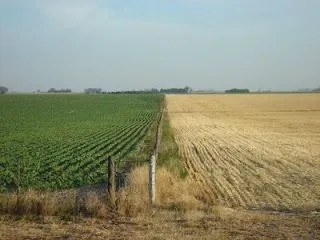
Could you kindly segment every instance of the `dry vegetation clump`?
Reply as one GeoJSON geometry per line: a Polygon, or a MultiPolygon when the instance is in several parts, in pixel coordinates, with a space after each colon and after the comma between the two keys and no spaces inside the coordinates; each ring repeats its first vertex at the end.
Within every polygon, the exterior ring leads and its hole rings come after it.
{"type": "Polygon", "coordinates": [[[34,217],[57,216],[68,219],[77,219],[81,216],[88,217],[92,217],[105,218],[111,216],[105,196],[99,192],[90,191],[84,194],[79,193],[75,190],[68,190],[56,192],[45,191],[45,192],[31,190],[27,190],[19,193],[9,193],[0,195],[0,214],[7,215],[25,217],[34,217]]]}
{"type": "Polygon", "coordinates": [[[125,188],[118,192],[116,201],[117,209],[120,214],[124,216],[136,216],[139,214],[144,214],[148,211],[149,207],[148,192],[148,185],[147,178],[148,180],[147,171],[148,169],[145,167],[135,168],[129,175],[128,178],[128,182],[125,188]]]}
{"type": "MultiPolygon", "coordinates": [[[[192,183],[188,183],[187,180],[180,179],[165,168],[158,168],[156,176],[156,181],[157,185],[156,192],[156,205],[162,208],[191,210],[200,209],[204,207],[202,203],[197,198],[196,191],[193,187],[192,183]]],[[[118,193],[118,197],[117,204],[118,212],[124,216],[131,216],[144,215],[149,212],[150,206],[148,192],[148,168],[145,166],[134,169],[129,176],[128,185],[118,193]]]]}
{"type": "Polygon", "coordinates": [[[0,213],[4,214],[19,215],[49,216],[58,215],[72,215],[74,211],[76,202],[75,201],[75,194],[72,190],[62,196],[59,196],[55,193],[47,191],[45,192],[31,190],[27,190],[17,193],[9,193],[0,195],[0,213]]]}
{"type": "Polygon", "coordinates": [[[198,210],[204,208],[203,202],[199,201],[199,193],[192,182],[189,182],[187,178],[186,179],[182,179],[173,174],[165,168],[161,168],[157,173],[157,200],[159,205],[165,206],[169,206],[186,209],[187,210],[198,210]]]}

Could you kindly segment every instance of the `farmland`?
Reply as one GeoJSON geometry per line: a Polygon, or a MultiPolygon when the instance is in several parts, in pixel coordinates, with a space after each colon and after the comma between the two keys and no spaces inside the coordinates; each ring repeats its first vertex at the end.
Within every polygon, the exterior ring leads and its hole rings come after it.
{"type": "Polygon", "coordinates": [[[170,95],[166,96],[167,107],[170,121],[174,131],[175,138],[189,174],[189,181],[198,186],[202,200],[211,204],[237,208],[272,210],[312,210],[319,209],[320,203],[320,94],[264,94],[249,95],[170,95]]]}
{"type": "Polygon", "coordinates": [[[149,94],[143,95],[101,95],[65,94],[29,94],[23,95],[14,94],[0,96],[0,123],[1,127],[0,144],[0,190],[4,191],[8,189],[23,188],[47,188],[56,189],[73,187],[100,182],[105,179],[106,171],[106,159],[108,155],[112,155],[120,165],[125,158],[133,158],[139,153],[142,140],[147,136],[152,125],[159,116],[160,107],[162,103],[162,96],[149,94]]]}
{"type": "MultiPolygon", "coordinates": [[[[148,190],[148,166],[143,165],[133,169],[127,176],[127,185],[117,193],[117,210],[110,209],[106,196],[91,185],[62,191],[25,191],[0,194],[0,239],[36,239],[40,238],[55,239],[65,238],[72,239],[172,239],[319,239],[320,155],[319,94],[259,95],[241,95],[166,95],[166,107],[163,115],[161,141],[157,163],[157,197],[155,206],[150,206],[148,190]],[[79,207],[76,195],[81,198],[79,207]]],[[[133,130],[127,135],[120,130],[135,128],[139,121],[146,128],[156,119],[162,99],[161,95],[47,95],[9,96],[1,99],[2,103],[11,101],[11,109],[6,104],[7,120],[11,116],[12,122],[2,120],[6,130],[2,136],[1,163],[15,175],[18,168],[15,156],[26,156],[21,169],[40,169],[39,173],[25,171],[22,186],[53,188],[75,187],[105,179],[105,155],[117,155],[118,163],[125,159],[143,159],[140,152],[149,145],[154,131],[149,127],[151,134],[145,135],[144,130],[133,130]],[[91,149],[92,139],[103,142],[91,149]],[[72,142],[77,147],[67,155],[68,150],[73,148],[72,142]],[[57,149],[56,153],[49,151],[51,147],[57,149]],[[36,105],[33,117],[29,114],[36,105]],[[29,176],[36,176],[32,183],[29,176]],[[139,140],[139,131],[144,141],[139,140]],[[87,156],[91,156],[92,161],[87,161],[87,156]],[[129,148],[130,152],[120,150],[129,148]],[[60,141],[61,149],[56,146],[60,141]],[[28,112],[21,105],[28,107],[28,112]],[[93,181],[86,176],[93,176],[93,181]]],[[[101,184],[96,186],[101,190],[101,184]]]]}

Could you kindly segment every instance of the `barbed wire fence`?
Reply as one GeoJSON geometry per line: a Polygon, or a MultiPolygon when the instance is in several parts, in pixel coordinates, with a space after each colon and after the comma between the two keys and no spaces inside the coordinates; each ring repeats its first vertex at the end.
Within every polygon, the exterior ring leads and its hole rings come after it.
{"type": "Polygon", "coordinates": [[[107,159],[107,166],[108,170],[107,181],[107,188],[108,202],[111,208],[115,208],[116,202],[116,192],[124,188],[127,182],[127,177],[129,173],[134,165],[149,163],[148,183],[149,201],[152,206],[156,200],[156,165],[161,139],[164,108],[162,107],[159,118],[157,122],[156,127],[155,141],[152,147],[152,152],[148,159],[130,160],[121,160],[121,162],[117,161],[110,155],[107,159]],[[121,166],[118,164],[121,163],[121,166]]]}

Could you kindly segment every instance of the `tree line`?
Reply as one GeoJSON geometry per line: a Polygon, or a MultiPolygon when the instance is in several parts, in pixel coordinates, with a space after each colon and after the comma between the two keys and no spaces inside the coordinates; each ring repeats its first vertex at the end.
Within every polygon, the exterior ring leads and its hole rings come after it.
{"type": "Polygon", "coordinates": [[[73,90],[66,88],[68,89],[60,89],[50,88],[48,91],[48,93],[71,93],[72,91],[73,90]]]}
{"type": "Polygon", "coordinates": [[[250,93],[249,89],[242,89],[235,88],[227,90],[226,89],[225,93],[250,93]]]}
{"type": "MultiPolygon", "coordinates": [[[[84,92],[90,94],[90,93],[99,94],[134,94],[155,93],[176,94],[185,94],[193,92],[193,90],[189,87],[187,86],[183,88],[164,88],[158,89],[154,88],[141,90],[121,91],[104,91],[103,92],[101,88],[90,88],[84,89],[84,92]]],[[[246,89],[233,88],[231,89],[225,90],[225,93],[250,93],[250,90],[245,88],[246,89]]],[[[70,93],[73,91],[72,90],[68,88],[64,89],[59,89],[51,88],[46,92],[51,93],[70,93]]],[[[8,92],[10,90],[6,87],[2,86],[0,86],[0,94],[4,94],[8,92]]],[[[320,87],[313,89],[306,89],[305,92],[320,92],[320,87]]],[[[40,93],[40,90],[37,90],[38,93],[40,93]]],[[[200,91],[195,91],[198,92],[202,92],[200,91]]],[[[269,91],[267,92],[271,92],[273,91],[269,91]]]]}

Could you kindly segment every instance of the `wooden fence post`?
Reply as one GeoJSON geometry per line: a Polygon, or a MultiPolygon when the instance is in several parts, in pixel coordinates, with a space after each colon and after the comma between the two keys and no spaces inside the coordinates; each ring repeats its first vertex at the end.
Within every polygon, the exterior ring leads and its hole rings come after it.
{"type": "Polygon", "coordinates": [[[116,187],[115,178],[115,167],[114,162],[111,156],[109,156],[108,159],[108,192],[109,202],[112,208],[116,207],[115,206],[115,197],[116,199],[115,192],[116,187]]]}
{"type": "Polygon", "coordinates": [[[152,206],[155,202],[156,196],[156,191],[155,187],[156,187],[155,183],[156,171],[156,159],[155,155],[152,155],[150,160],[149,167],[149,197],[150,203],[152,206]]]}

